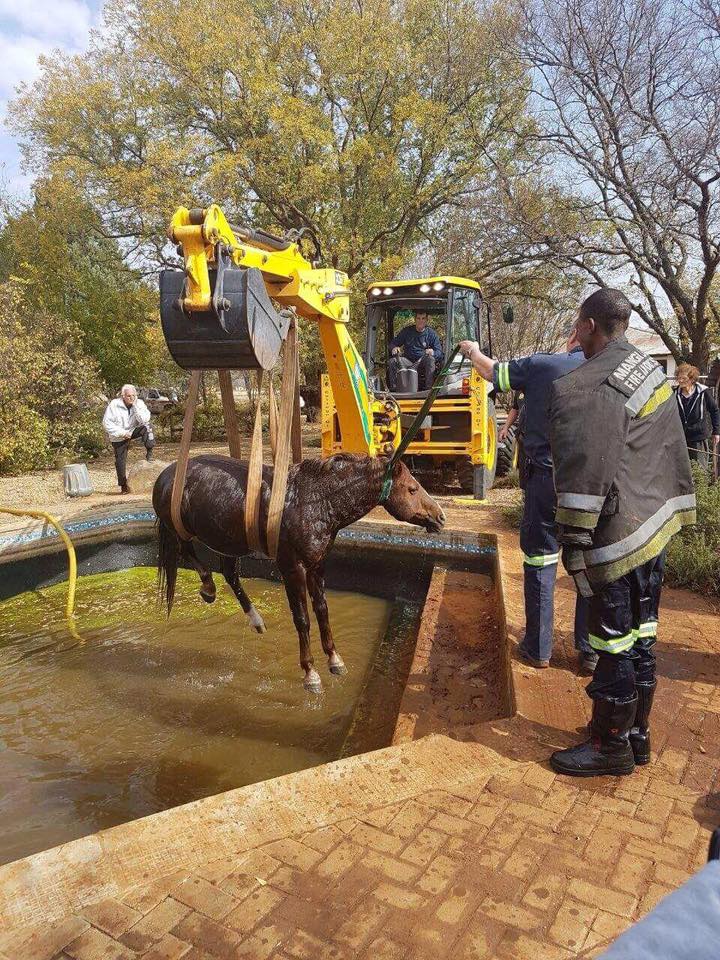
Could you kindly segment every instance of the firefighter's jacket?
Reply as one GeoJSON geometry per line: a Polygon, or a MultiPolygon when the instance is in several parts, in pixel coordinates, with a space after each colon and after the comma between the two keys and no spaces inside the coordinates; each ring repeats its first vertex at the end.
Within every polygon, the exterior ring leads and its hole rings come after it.
{"type": "Polygon", "coordinates": [[[589,532],[592,545],[566,551],[564,561],[581,595],[589,596],[661,552],[673,534],[696,519],[694,490],[685,440],[673,393],[660,366],[624,339],[611,341],[605,349],[553,384],[550,403],[550,438],[558,503],[556,521],[589,532]]]}

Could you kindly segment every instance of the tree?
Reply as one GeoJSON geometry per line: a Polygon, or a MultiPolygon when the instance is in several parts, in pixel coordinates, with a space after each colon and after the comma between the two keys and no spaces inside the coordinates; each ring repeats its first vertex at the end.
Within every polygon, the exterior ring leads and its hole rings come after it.
{"type": "Polygon", "coordinates": [[[710,322],[720,317],[717,276],[720,253],[720,25],[716,6],[707,0],[689,0],[687,6],[670,0],[539,0],[527,14],[525,56],[535,75],[535,100],[540,140],[561,181],[572,187],[577,229],[561,230],[541,212],[524,220],[528,235],[545,245],[556,260],[581,269],[600,285],[628,283],[635,294],[635,310],[661,337],[676,358],[689,354],[701,368],[708,363],[710,322]]]}
{"type": "Polygon", "coordinates": [[[33,204],[10,212],[0,236],[0,281],[13,276],[25,281],[25,302],[33,304],[39,313],[48,312],[55,317],[66,319],[80,333],[83,352],[97,362],[102,378],[113,393],[126,381],[144,383],[152,376],[166,350],[153,335],[151,325],[156,320],[157,294],[125,262],[117,241],[104,237],[101,225],[93,210],[71,186],[56,177],[35,183],[33,204]]]}
{"type": "Polygon", "coordinates": [[[395,273],[440,209],[469,195],[492,164],[511,164],[516,142],[523,135],[526,83],[513,51],[518,28],[501,3],[455,0],[287,0],[281,4],[246,0],[221,5],[211,0],[112,0],[105,6],[105,30],[95,35],[87,55],[43,59],[40,79],[16,98],[9,113],[29,161],[69,179],[92,207],[106,235],[127,243],[126,260],[152,270],[169,257],[164,238],[168,219],[176,204],[205,205],[212,199],[224,205],[232,217],[281,230],[308,228],[320,237],[331,262],[361,282],[371,273],[395,273]]]}

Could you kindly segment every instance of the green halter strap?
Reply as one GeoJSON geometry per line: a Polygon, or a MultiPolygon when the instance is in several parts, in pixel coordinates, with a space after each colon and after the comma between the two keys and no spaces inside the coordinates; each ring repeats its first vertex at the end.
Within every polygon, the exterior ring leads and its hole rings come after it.
{"type": "MultiPolygon", "coordinates": [[[[424,402],[407,431],[403,434],[400,444],[393,454],[386,469],[381,490],[379,504],[384,504],[389,497],[392,487],[392,470],[395,464],[402,456],[416,435],[444,383],[453,371],[453,365],[459,353],[459,345],[455,345],[446,362],[435,381],[424,402]]],[[[462,365],[463,357],[460,355],[456,370],[462,365]]]]}

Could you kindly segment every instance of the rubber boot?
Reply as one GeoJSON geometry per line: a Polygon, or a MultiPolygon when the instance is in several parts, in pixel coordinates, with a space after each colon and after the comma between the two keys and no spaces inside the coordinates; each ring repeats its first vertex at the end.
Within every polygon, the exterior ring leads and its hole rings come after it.
{"type": "Polygon", "coordinates": [[[644,765],[650,762],[649,718],[651,711],[658,680],[654,680],[648,683],[636,682],[637,704],[635,719],[629,735],[629,739],[633,752],[636,765],[644,765]]]}
{"type": "Polygon", "coordinates": [[[591,736],[588,741],[575,747],[553,753],[550,759],[551,766],[557,772],[573,776],[620,775],[632,774],[635,766],[633,752],[629,742],[629,732],[635,719],[637,704],[637,694],[628,701],[599,698],[593,700],[593,713],[591,723],[591,736]]]}

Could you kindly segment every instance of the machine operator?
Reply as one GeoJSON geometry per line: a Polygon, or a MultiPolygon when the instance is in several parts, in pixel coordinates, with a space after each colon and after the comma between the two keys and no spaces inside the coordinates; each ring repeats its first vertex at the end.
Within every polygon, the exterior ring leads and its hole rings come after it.
{"type": "Polygon", "coordinates": [[[419,309],[415,314],[414,323],[403,327],[390,343],[391,356],[388,363],[388,386],[390,390],[397,390],[398,375],[399,369],[415,369],[418,374],[418,390],[430,390],[437,370],[442,366],[443,352],[441,342],[436,332],[428,324],[428,313],[419,309]]]}
{"type": "MultiPolygon", "coordinates": [[[[559,555],[555,517],[556,501],[548,431],[548,403],[553,382],[584,362],[582,351],[571,333],[566,352],[554,354],[540,353],[507,362],[496,362],[481,352],[477,343],[468,340],[460,342],[460,349],[471,361],[475,369],[499,391],[523,391],[525,399],[523,437],[525,462],[523,466],[525,498],[520,540],[524,557],[525,635],[517,650],[525,661],[536,668],[549,667],[553,643],[554,591],[559,555]]],[[[581,667],[590,673],[594,667],[597,657],[587,641],[587,602],[578,596],[575,617],[575,645],[580,655],[581,667]]]]}

